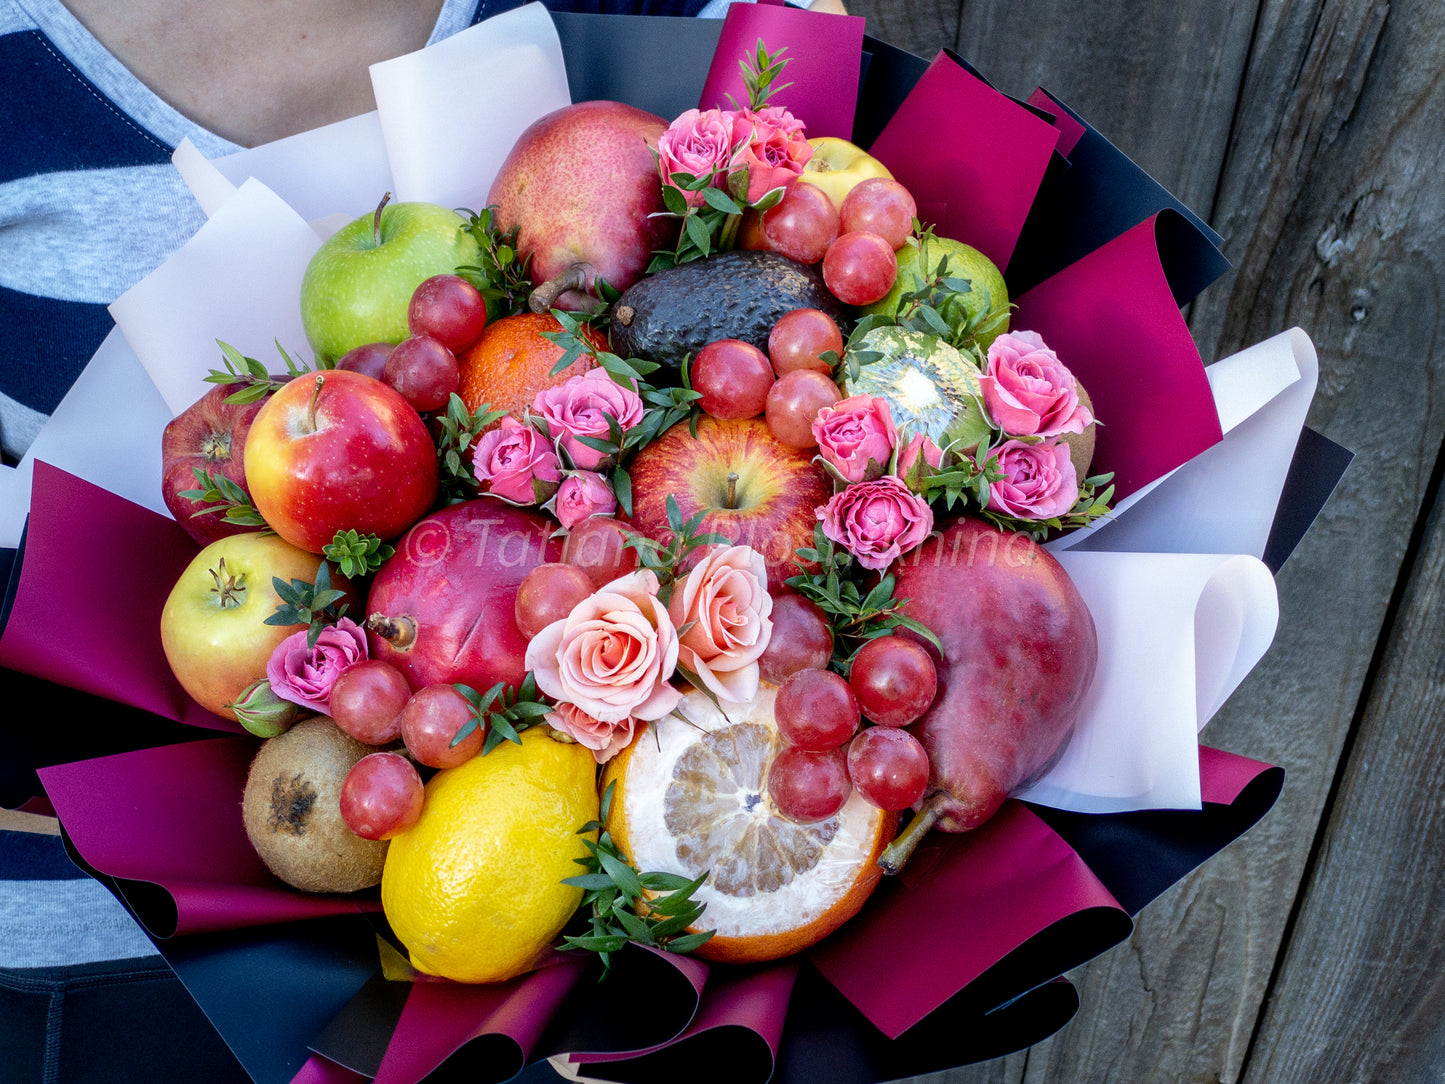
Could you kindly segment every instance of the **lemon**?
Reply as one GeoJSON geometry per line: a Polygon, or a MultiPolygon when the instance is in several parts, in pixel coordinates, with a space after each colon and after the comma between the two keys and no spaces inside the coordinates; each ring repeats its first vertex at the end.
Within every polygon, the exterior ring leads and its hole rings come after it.
{"type": "Polygon", "coordinates": [[[831,933],[859,910],[882,876],[876,859],[894,834],[898,817],[869,805],[856,791],[835,816],[813,824],[793,823],[778,812],[767,789],[768,771],[785,744],[772,713],[778,687],[764,682],[752,702],[722,708],[695,690],[685,695],[676,713],[659,721],[608,764],[603,783],[616,782],[607,826],[613,839],[638,869],[674,873],[690,878],[710,874],[692,898],[707,905],[695,928],[717,931],[695,954],[706,959],[735,963],[760,962],[799,952],[831,933]]]}
{"type": "Polygon", "coordinates": [[[583,891],[560,882],[584,872],[575,861],[588,853],[578,829],[598,816],[595,760],[585,747],[553,740],[544,726],[523,731],[521,746],[505,741],[488,754],[436,774],[427,785],[423,812],[413,828],[391,840],[380,889],[386,917],[418,970],[457,981],[479,983],[503,981],[533,968],[580,904],[583,891]]]}
{"type": "Polygon", "coordinates": [[[985,351],[996,336],[1009,328],[1009,298],[1007,285],[997,266],[979,250],[953,239],[931,236],[922,240],[912,238],[897,252],[898,272],[894,285],[882,299],[862,310],[864,314],[879,313],[892,316],[898,312],[902,293],[917,291],[938,272],[939,265],[947,258],[946,277],[960,279],[968,283],[970,289],[952,296],[940,307],[940,313],[953,329],[970,329],[972,342],[985,351]]]}

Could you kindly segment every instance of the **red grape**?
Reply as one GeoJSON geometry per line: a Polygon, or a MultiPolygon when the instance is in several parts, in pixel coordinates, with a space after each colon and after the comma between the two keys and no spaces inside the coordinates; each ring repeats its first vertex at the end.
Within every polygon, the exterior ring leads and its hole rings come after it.
{"type": "Polygon", "coordinates": [[[848,304],[869,305],[887,295],[897,277],[897,262],[892,248],[885,239],[876,234],[865,232],[851,232],[840,235],[829,247],[822,264],[825,285],[834,296],[848,304]]]}
{"type": "Polygon", "coordinates": [[[417,769],[405,756],[391,752],[377,752],[365,756],[352,767],[343,783],[339,800],[342,819],[356,835],[372,840],[390,839],[409,829],[419,819],[424,803],[424,788],[417,769]]]}
{"type": "Polygon", "coordinates": [[[772,631],[768,646],[759,660],[761,678],[779,685],[797,670],[825,668],[832,657],[833,637],[831,628],[820,607],[801,595],[790,592],[774,597],[771,616],[772,631]]]}
{"type": "Polygon", "coordinates": [[[395,345],[387,342],[376,342],[362,345],[354,348],[342,356],[336,363],[336,369],[353,371],[382,380],[386,361],[395,345]]]}
{"type": "Polygon", "coordinates": [[[843,338],[836,322],[826,312],[811,308],[800,308],[787,313],[778,320],[771,330],[768,341],[768,352],[774,370],[779,377],[798,369],[813,369],[827,374],[831,374],[831,365],[819,356],[831,350],[841,357],[843,350],[843,338]]]}
{"type": "Polygon", "coordinates": [[[840,232],[869,232],[881,236],[895,251],[903,245],[911,234],[917,210],[914,199],[904,186],[891,178],[874,177],[864,180],[849,191],[840,208],[840,232]]]}
{"type": "Polygon", "coordinates": [[[887,635],[871,640],[860,649],[852,664],[849,681],[865,717],[882,727],[899,727],[911,724],[927,711],[937,692],[937,672],[932,657],[920,643],[905,636],[887,635]]]}
{"type": "Polygon", "coordinates": [[[384,745],[397,739],[401,733],[400,714],[412,694],[405,676],[396,668],[380,659],[368,659],[353,665],[343,672],[334,684],[328,703],[329,711],[337,726],[354,739],[370,745],[384,745]]]}
{"type": "Polygon", "coordinates": [[[849,744],[846,758],[848,775],[853,785],[868,802],[885,811],[897,811],[911,806],[923,796],[927,786],[929,774],[928,756],[922,744],[905,730],[877,727],[863,729],[849,744]]]}
{"type": "Polygon", "coordinates": [[[462,351],[474,344],[480,336],[486,324],[486,303],[480,292],[470,282],[454,274],[442,274],[428,278],[418,285],[411,298],[408,311],[408,326],[413,335],[427,335],[436,339],[454,353],[462,351]]]}
{"type": "Polygon", "coordinates": [[[779,813],[802,824],[823,820],[836,814],[846,802],[851,792],[845,756],[842,748],[819,753],[788,745],[777,755],[770,768],[767,782],[769,793],[779,813]]]}
{"type": "Polygon", "coordinates": [[[531,570],[520,583],[514,605],[514,615],[519,630],[529,639],[549,625],[568,616],[575,606],[594,592],[595,586],[587,572],[576,566],[563,563],[544,563],[531,570]]]}
{"type": "Polygon", "coordinates": [[[382,379],[397,391],[421,414],[441,409],[460,385],[460,369],[454,354],[437,340],[425,335],[414,335],[395,346],[387,359],[382,379]]]}
{"type": "Polygon", "coordinates": [[[816,370],[800,369],[785,374],[776,381],[768,394],[765,409],[767,425],[774,438],[789,447],[804,449],[817,446],[812,430],[813,421],[823,407],[833,405],[842,398],[841,392],[829,376],[816,370]]]}
{"type": "Polygon", "coordinates": [[[768,248],[772,251],[804,264],[814,264],[820,260],[837,234],[839,226],[839,213],[828,196],[819,187],[797,180],[788,186],[781,200],[761,216],[761,231],[768,248]]]}
{"type": "Polygon", "coordinates": [[[783,683],[777,694],[774,711],[776,723],[784,738],[793,746],[812,751],[825,751],[837,748],[854,736],[860,721],[860,712],[857,700],[847,681],[838,674],[826,669],[804,669],[796,672],[783,683]]]}
{"type": "Polygon", "coordinates": [[[603,516],[592,516],[572,527],[563,543],[562,561],[580,568],[588,574],[595,588],[600,587],[635,570],[638,563],[638,551],[626,544],[629,530],[625,524],[614,518],[603,516]]]}
{"type": "Polygon", "coordinates": [[[452,685],[436,684],[417,690],[401,713],[402,736],[408,750],[417,761],[430,767],[439,768],[455,767],[468,760],[480,750],[484,740],[483,727],[476,727],[460,742],[453,746],[453,740],[462,727],[474,717],[471,705],[452,685]]]}
{"type": "Polygon", "coordinates": [[[697,401],[702,410],[713,417],[725,420],[736,420],[752,418],[763,412],[769,392],[775,380],[774,372],[769,357],[752,344],[736,339],[725,339],[706,344],[693,359],[690,368],[691,385],[702,397],[697,401]]]}

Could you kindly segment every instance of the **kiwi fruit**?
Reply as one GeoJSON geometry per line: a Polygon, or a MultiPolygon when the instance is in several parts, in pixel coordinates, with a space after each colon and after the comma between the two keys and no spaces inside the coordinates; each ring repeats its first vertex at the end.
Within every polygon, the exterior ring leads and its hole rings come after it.
{"type": "Polygon", "coordinates": [[[297,722],[290,730],[263,743],[251,765],[242,801],[243,819],[248,838],[266,866],[282,881],[303,891],[323,893],[352,893],[380,883],[388,842],[366,840],[353,833],[342,819],[339,802],[342,785],[352,765],[375,749],[346,736],[329,718],[318,717],[297,722]]]}

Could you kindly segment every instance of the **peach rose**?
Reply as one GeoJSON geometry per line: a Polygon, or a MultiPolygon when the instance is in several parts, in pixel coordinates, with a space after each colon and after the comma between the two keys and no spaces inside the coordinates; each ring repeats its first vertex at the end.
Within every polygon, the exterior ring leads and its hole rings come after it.
{"type": "Polygon", "coordinates": [[[686,630],[681,634],[679,663],[721,700],[744,703],[756,695],[759,679],[758,660],[770,642],[772,600],[766,588],[766,566],[762,555],[748,546],[712,547],[674,588],[668,609],[675,627],[686,630]]]}
{"type": "Polygon", "coordinates": [[[630,743],[638,725],[636,720],[629,716],[617,722],[607,723],[600,721],[570,703],[561,703],[552,711],[543,717],[548,724],[570,736],[579,744],[590,750],[598,764],[606,763],[630,743]]]}
{"type": "Polygon", "coordinates": [[[681,696],[669,683],[678,663],[679,647],[677,634],[665,606],[656,598],[660,583],[652,570],[640,570],[606,584],[575,607],[568,616],[543,628],[528,644],[524,666],[534,674],[538,689],[555,700],[572,704],[602,723],[619,723],[629,715],[642,720],[656,720],[673,710],[681,696]]]}

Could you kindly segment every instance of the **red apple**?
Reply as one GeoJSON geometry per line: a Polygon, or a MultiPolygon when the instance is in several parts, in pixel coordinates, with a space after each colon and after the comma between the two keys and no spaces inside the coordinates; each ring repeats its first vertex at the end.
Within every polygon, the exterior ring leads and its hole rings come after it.
{"type": "Polygon", "coordinates": [[[333,370],[294,380],[274,394],[253,421],[245,449],[248,479],[255,504],[270,527],[294,545],[318,554],[338,530],[351,529],[389,539],[397,537],[426,513],[438,493],[438,472],[435,447],[421,417],[396,391],[370,376],[344,370],[333,370]]]}
{"type": "MultiPolygon", "coordinates": [[[[274,590],[273,578],[314,582],[320,561],[317,556],[294,547],[275,535],[253,531],[217,540],[202,550],[184,571],[168,597],[161,616],[161,642],[172,671],[184,689],[205,708],[224,717],[235,718],[228,707],[248,685],[266,676],[266,665],[276,645],[305,625],[283,626],[264,624],[282,602],[274,590]]],[[[343,576],[332,574],[332,585],[351,594],[351,585],[343,576]]],[[[357,600],[352,594],[349,614],[356,611],[357,600]]]]}
{"type": "Polygon", "coordinates": [[[197,516],[197,512],[218,506],[181,496],[182,492],[202,488],[192,468],[200,468],[219,478],[225,478],[245,489],[244,448],[250,426],[264,402],[233,404],[223,402],[227,396],[242,389],[241,383],[214,386],[200,399],[165,426],[162,439],[162,496],[169,511],[192,539],[202,546],[227,536],[256,530],[255,526],[243,526],[226,520],[223,514],[215,511],[197,516]]]}
{"type": "Polygon", "coordinates": [[[517,685],[523,678],[527,637],[518,629],[514,614],[516,594],[523,578],[539,564],[560,560],[562,539],[552,537],[556,524],[543,515],[484,498],[452,505],[420,521],[397,542],[396,554],[379,569],[368,597],[368,639],[372,658],[385,660],[403,672],[415,690],[431,684],[462,682],[482,692],[500,680],[517,685]]]}
{"type": "Polygon", "coordinates": [[[532,281],[545,284],[569,273],[567,292],[539,304],[574,309],[588,307],[588,294],[599,276],[620,292],[641,278],[655,250],[673,247],[678,220],[654,215],[665,210],[654,152],[667,124],[659,116],[613,101],[588,101],[561,108],[539,119],[520,136],[492,183],[486,202],[497,205],[496,221],[501,231],[519,227],[517,246],[521,256],[531,258],[532,281]]]}
{"type": "Polygon", "coordinates": [[[698,531],[718,533],[736,544],[750,545],[765,557],[770,590],[780,591],[783,580],[798,572],[794,550],[813,543],[816,509],[828,500],[833,490],[826,474],[812,460],[811,452],[791,448],[775,439],[762,419],[720,420],[705,416],[698,419],[696,440],[685,421],[677,424],[637,453],[629,468],[634,493],[632,523],[636,531],[663,542],[670,536],[666,504],[669,493],[675,497],[684,522],[700,511],[707,512],[698,531]]]}

